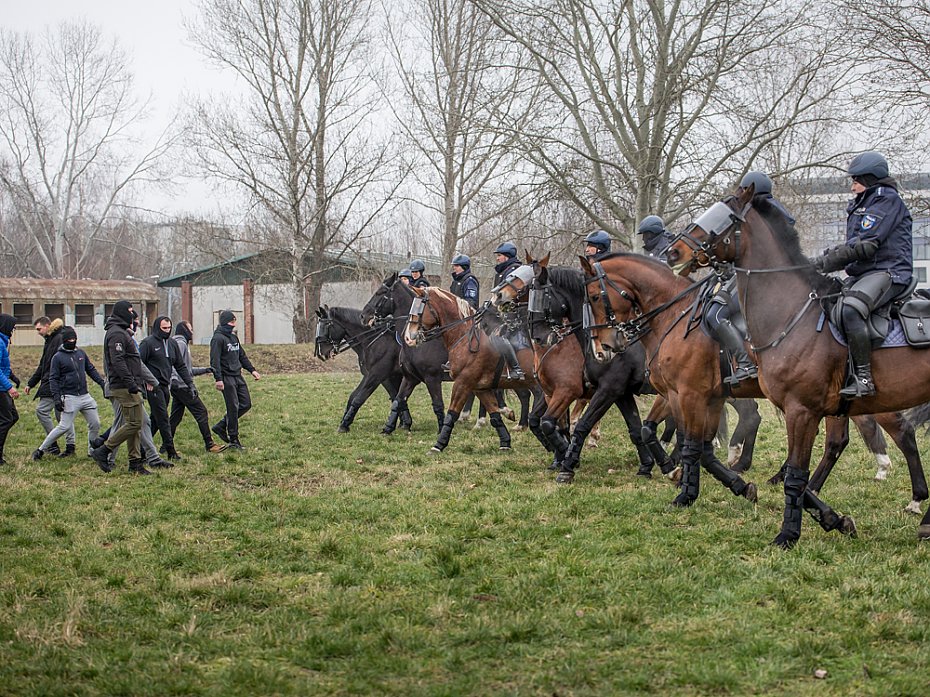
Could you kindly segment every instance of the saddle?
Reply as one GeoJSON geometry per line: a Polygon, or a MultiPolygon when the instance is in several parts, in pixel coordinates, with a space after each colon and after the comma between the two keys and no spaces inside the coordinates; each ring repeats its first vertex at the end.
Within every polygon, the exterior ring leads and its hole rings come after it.
{"type": "MultiPolygon", "coordinates": [[[[898,323],[905,343],[915,348],[930,348],[930,292],[924,290],[914,291],[918,280],[914,278],[905,290],[886,304],[875,309],[866,321],[873,349],[903,345],[900,340],[886,342],[890,335],[893,337],[898,334],[898,323]]],[[[837,298],[832,298],[822,309],[829,318],[836,333],[842,336],[841,306],[837,298]]]]}

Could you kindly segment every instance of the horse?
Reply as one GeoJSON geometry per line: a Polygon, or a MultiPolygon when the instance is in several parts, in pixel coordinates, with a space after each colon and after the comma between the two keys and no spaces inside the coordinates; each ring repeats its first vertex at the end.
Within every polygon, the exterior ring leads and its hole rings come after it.
{"type": "MultiPolygon", "coordinates": [[[[750,187],[715,204],[672,243],[667,258],[678,270],[710,263],[734,263],[737,274],[737,288],[759,370],[759,382],[766,396],[784,412],[788,437],[788,455],[785,463],[783,523],[772,544],[788,549],[800,540],[802,499],[807,495],[811,450],[824,416],[840,414],[878,414],[902,410],[930,401],[930,352],[903,346],[876,350],[872,358],[873,376],[877,392],[873,396],[847,401],[839,396],[847,371],[847,349],[822,329],[820,299],[837,293],[837,281],[817,272],[801,250],[798,234],[785,220],[783,215],[765,200],[753,200],[754,187],[750,187]]],[[[930,539],[930,510],[918,526],[918,539],[930,539]]]]}
{"type": "MultiPolygon", "coordinates": [[[[348,433],[358,411],[379,385],[383,386],[391,400],[395,400],[403,378],[398,362],[400,347],[395,341],[393,325],[382,323],[371,326],[361,320],[359,310],[350,308],[321,306],[316,312],[318,319],[316,332],[314,353],[317,358],[324,361],[329,360],[342,351],[350,348],[357,353],[362,379],[350,395],[337,432],[348,433]]],[[[404,409],[399,415],[403,428],[410,430],[412,419],[408,410],[404,409]]]]}
{"type": "Polygon", "coordinates": [[[530,290],[534,300],[530,305],[530,331],[535,353],[535,372],[546,398],[546,411],[539,417],[541,430],[556,454],[552,467],[560,469],[555,481],[559,483],[573,482],[585,441],[594,427],[614,404],[620,410],[639,458],[638,475],[650,477],[656,461],[652,454],[656,451],[662,474],[671,474],[675,467],[658,443],[652,451],[642,439],[642,423],[634,396],[650,390],[644,371],[645,355],[641,347],[636,346],[608,363],[598,363],[591,354],[586,333],[581,329],[584,294],[583,276],[578,269],[548,267],[549,255],[538,261],[527,255],[527,264],[515,270],[505,281],[492,291],[492,306],[506,307],[530,290]],[[581,399],[589,400],[583,415],[576,423],[569,442],[559,428],[571,403],[581,399]]]}
{"type": "MultiPolygon", "coordinates": [[[[534,379],[515,380],[503,375],[503,361],[478,323],[481,318],[464,300],[436,287],[421,288],[409,287],[417,297],[410,307],[403,338],[410,347],[440,337],[448,352],[453,386],[448,409],[438,439],[430,451],[441,452],[447,447],[455,424],[468,396],[473,392],[490,414],[489,421],[498,434],[501,450],[510,450],[511,441],[493,392],[500,388],[528,388],[534,393],[534,411],[542,398],[541,389],[534,379]]],[[[517,352],[524,371],[530,375],[529,350],[517,352]]],[[[540,433],[534,430],[535,435],[546,445],[540,433]]]]}

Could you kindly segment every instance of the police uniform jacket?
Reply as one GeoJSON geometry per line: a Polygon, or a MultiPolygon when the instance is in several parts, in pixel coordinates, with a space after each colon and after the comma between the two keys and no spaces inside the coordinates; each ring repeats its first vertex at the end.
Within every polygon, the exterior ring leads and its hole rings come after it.
{"type": "Polygon", "coordinates": [[[856,261],[846,266],[845,271],[853,279],[875,271],[889,271],[894,283],[907,285],[913,276],[912,245],[912,216],[895,188],[886,184],[880,184],[869,188],[850,202],[847,208],[846,244],[852,246],[862,241],[873,240],[878,243],[878,248],[873,258],[863,261],[856,261]]]}
{"type": "Polygon", "coordinates": [[[409,285],[414,287],[425,288],[430,287],[430,283],[425,276],[421,275],[421,277],[417,279],[410,279],[409,285]]]}
{"type": "Polygon", "coordinates": [[[647,255],[665,261],[665,257],[662,253],[672,242],[672,238],[668,231],[664,231],[660,234],[655,236],[649,237],[644,236],[644,250],[647,255]]]}
{"type": "Polygon", "coordinates": [[[494,266],[496,273],[494,281],[494,285],[495,287],[501,284],[510,273],[521,266],[520,261],[516,258],[511,258],[494,266]]]}
{"type": "Polygon", "coordinates": [[[477,310],[479,299],[479,284],[477,279],[470,270],[457,275],[453,273],[453,280],[450,286],[450,292],[459,297],[462,298],[477,310]]]}

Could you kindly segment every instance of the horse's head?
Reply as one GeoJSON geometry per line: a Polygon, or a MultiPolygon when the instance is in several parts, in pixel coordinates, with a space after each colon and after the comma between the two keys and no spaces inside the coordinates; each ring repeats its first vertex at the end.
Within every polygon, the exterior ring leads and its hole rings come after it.
{"type": "Polygon", "coordinates": [[[526,301],[531,286],[540,268],[545,268],[548,264],[550,256],[548,253],[542,260],[535,260],[527,250],[526,255],[526,263],[513,271],[497,286],[491,290],[491,305],[497,308],[506,310],[508,305],[526,301]]]}
{"type": "Polygon", "coordinates": [[[625,324],[642,314],[632,286],[620,278],[607,276],[604,266],[614,263],[610,258],[601,262],[593,262],[586,257],[580,256],[582,270],[585,274],[586,302],[584,313],[584,327],[590,331],[594,356],[597,361],[604,363],[609,362],[616,354],[623,353],[630,344],[625,331],[625,324]]]}
{"type": "MultiPolygon", "coordinates": [[[[530,335],[535,343],[550,345],[560,340],[558,333],[568,331],[573,325],[573,304],[578,307],[582,301],[576,297],[573,303],[571,290],[552,282],[549,266],[540,266],[537,271],[536,277],[530,289],[528,305],[530,335]]],[[[581,317],[576,317],[574,321],[578,321],[581,317]]],[[[579,314],[576,308],[575,315],[579,314]]]]}
{"type": "Polygon", "coordinates": [[[396,272],[385,279],[382,284],[361,310],[361,322],[371,327],[377,321],[395,314],[395,290],[401,286],[406,287],[403,283],[397,283],[398,277],[396,272]]]}
{"type": "Polygon", "coordinates": [[[746,188],[741,189],[734,195],[729,196],[721,202],[715,203],[682,232],[675,237],[666,252],[667,263],[680,275],[685,275],[699,268],[722,262],[736,262],[739,251],[741,226],[751,205],[755,189],[753,184],[746,188]]]}
{"type": "Polygon", "coordinates": [[[324,305],[317,309],[316,314],[318,319],[316,329],[314,355],[321,360],[328,360],[338,353],[338,349],[347,336],[346,330],[335,321],[328,306],[324,305]]]}
{"type": "Polygon", "coordinates": [[[431,300],[431,294],[429,288],[409,287],[415,296],[409,310],[407,322],[404,331],[404,339],[407,345],[412,347],[425,340],[427,330],[439,325],[438,315],[430,304],[431,300]]]}

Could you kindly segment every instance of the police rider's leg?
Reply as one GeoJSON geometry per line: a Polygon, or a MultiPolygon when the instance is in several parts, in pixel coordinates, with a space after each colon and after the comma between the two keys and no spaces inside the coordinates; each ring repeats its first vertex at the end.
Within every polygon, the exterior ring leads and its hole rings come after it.
{"type": "Polygon", "coordinates": [[[736,362],[736,367],[732,375],[725,380],[730,385],[738,384],[740,381],[757,377],[757,369],[745,349],[743,338],[729,319],[730,309],[728,305],[714,302],[705,316],[705,322],[718,342],[727,349],[736,362]]]}
{"type": "Polygon", "coordinates": [[[525,376],[520,365],[514,348],[506,338],[496,335],[491,335],[491,341],[493,346],[504,358],[508,366],[509,378],[516,380],[524,380],[525,376]]]}
{"type": "Polygon", "coordinates": [[[892,297],[904,289],[901,285],[892,283],[890,275],[885,271],[868,274],[854,281],[844,292],[841,309],[841,317],[854,369],[854,382],[840,391],[841,396],[848,398],[868,396],[876,393],[871,372],[871,345],[867,323],[867,319],[872,311],[888,302],[892,297]]]}

